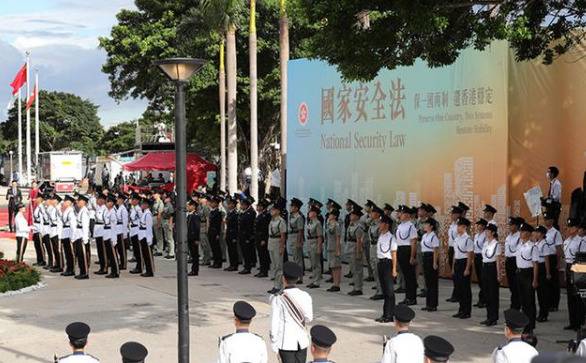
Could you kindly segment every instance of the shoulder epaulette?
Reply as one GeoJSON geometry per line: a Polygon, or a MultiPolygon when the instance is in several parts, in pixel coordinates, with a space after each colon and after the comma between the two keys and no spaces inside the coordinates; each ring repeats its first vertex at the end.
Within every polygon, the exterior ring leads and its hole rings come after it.
{"type": "Polygon", "coordinates": [[[219,338],[219,342],[223,341],[228,338],[232,336],[233,335],[235,334],[233,333],[231,334],[229,334],[219,338]]]}

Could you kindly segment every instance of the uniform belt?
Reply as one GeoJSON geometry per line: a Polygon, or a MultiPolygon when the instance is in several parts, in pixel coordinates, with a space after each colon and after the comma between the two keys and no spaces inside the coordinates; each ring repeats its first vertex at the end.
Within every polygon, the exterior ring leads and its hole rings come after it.
{"type": "Polygon", "coordinates": [[[55,224],[51,224],[51,227],[57,227],[57,225],[55,224]]]}
{"type": "Polygon", "coordinates": [[[63,225],[63,228],[70,228],[70,225],[63,225]]]}
{"type": "Polygon", "coordinates": [[[139,227],[140,230],[145,230],[148,228],[144,227],[139,227]]]}
{"type": "Polygon", "coordinates": [[[102,225],[105,223],[101,222],[95,222],[95,225],[102,225]]]}
{"type": "Polygon", "coordinates": [[[41,223],[40,220],[35,219],[34,222],[34,223],[38,224],[41,223]]]}
{"type": "Polygon", "coordinates": [[[107,230],[111,229],[111,226],[104,226],[104,229],[107,230]]]}
{"type": "Polygon", "coordinates": [[[496,264],[496,261],[492,262],[483,262],[484,265],[489,265],[496,264]]]}
{"type": "Polygon", "coordinates": [[[130,223],[132,224],[129,225],[133,228],[138,227],[138,225],[130,223]]]}
{"type": "Polygon", "coordinates": [[[47,223],[43,223],[43,225],[46,225],[47,226],[51,224],[47,223]]]}
{"type": "Polygon", "coordinates": [[[117,225],[123,225],[123,222],[117,222],[117,225]]]}
{"type": "Polygon", "coordinates": [[[370,245],[377,245],[377,242],[379,241],[375,241],[371,240],[370,243],[370,245]]]}
{"type": "Polygon", "coordinates": [[[83,226],[78,224],[77,227],[78,229],[82,229],[83,227],[83,226]]]}

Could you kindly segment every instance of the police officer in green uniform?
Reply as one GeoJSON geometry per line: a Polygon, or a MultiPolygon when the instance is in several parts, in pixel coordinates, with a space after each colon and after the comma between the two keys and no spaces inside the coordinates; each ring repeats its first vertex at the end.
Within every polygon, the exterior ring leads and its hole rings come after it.
{"type": "MultiPolygon", "coordinates": [[[[371,266],[376,272],[378,268],[377,248],[377,244],[379,236],[380,219],[385,212],[376,205],[371,206],[370,223],[368,231],[369,239],[369,254],[370,258],[369,262],[371,266]]],[[[376,289],[376,294],[370,297],[371,300],[381,300],[385,297],[383,297],[379,279],[377,273],[374,274],[375,280],[375,285],[372,289],[376,289]]]]}
{"type": "MultiPolygon", "coordinates": [[[[300,266],[304,266],[304,253],[303,249],[305,220],[303,215],[300,213],[300,209],[303,204],[303,202],[297,198],[292,198],[290,202],[290,211],[288,218],[287,251],[292,261],[300,266]]],[[[299,283],[302,283],[302,277],[299,283]]]]}
{"type": "Polygon", "coordinates": [[[343,277],[349,278],[353,278],[353,251],[350,250],[354,247],[348,241],[347,231],[350,224],[350,217],[351,212],[357,204],[353,200],[349,199],[345,203],[346,214],[344,218],[344,256],[345,256],[344,260],[348,263],[349,267],[349,272],[343,277]]]}
{"type": "Polygon", "coordinates": [[[313,205],[310,209],[308,214],[309,218],[307,225],[307,241],[312,271],[311,276],[311,282],[306,286],[309,288],[318,288],[322,277],[321,255],[323,244],[323,228],[322,224],[318,218],[319,208],[317,205],[313,205]]]}
{"type": "Polygon", "coordinates": [[[153,217],[153,229],[156,241],[154,256],[162,256],[164,248],[164,239],[162,221],[162,216],[164,208],[164,202],[161,200],[160,191],[156,190],[153,193],[153,203],[151,208],[153,217]]]}
{"type": "Polygon", "coordinates": [[[201,252],[202,258],[201,265],[210,265],[211,262],[212,252],[208,238],[208,219],[210,211],[208,204],[209,196],[204,193],[196,192],[196,196],[199,202],[197,209],[197,213],[200,217],[200,242],[201,252]]]}
{"type": "Polygon", "coordinates": [[[167,255],[164,257],[167,259],[171,259],[175,258],[175,245],[173,231],[175,209],[173,204],[172,199],[171,193],[166,193],[164,201],[164,207],[162,213],[162,222],[164,239],[167,241],[168,247],[167,255]]]}
{"type": "Polygon", "coordinates": [[[274,294],[281,290],[282,286],[282,279],[283,257],[285,252],[286,244],[287,223],[285,221],[281,216],[281,212],[286,209],[286,202],[283,198],[279,198],[273,205],[271,211],[271,220],[268,227],[269,234],[268,241],[268,247],[271,263],[270,277],[274,279],[274,285],[272,289],[266,292],[270,294],[274,294]]]}
{"type": "Polygon", "coordinates": [[[375,281],[374,275],[374,271],[371,266],[370,261],[370,237],[368,231],[370,226],[371,220],[370,214],[375,203],[368,198],[364,208],[365,212],[361,217],[360,221],[363,225],[363,230],[366,232],[364,236],[364,243],[363,247],[364,251],[364,261],[366,264],[368,273],[368,277],[363,281],[370,282],[375,281]]]}
{"type": "Polygon", "coordinates": [[[340,212],[337,208],[328,213],[328,216],[325,227],[325,238],[327,246],[328,258],[328,263],[332,276],[331,282],[334,284],[326,291],[332,292],[336,292],[340,291],[341,273],[341,263],[342,247],[341,243],[342,233],[342,228],[338,220],[340,212]]]}
{"type": "Polygon", "coordinates": [[[363,224],[359,221],[363,214],[360,209],[353,209],[350,213],[350,224],[347,230],[347,240],[350,245],[349,249],[351,252],[353,257],[352,262],[354,267],[353,277],[354,287],[353,291],[349,292],[348,295],[355,296],[363,295],[362,287],[363,283],[363,269],[364,249],[363,245],[364,243],[363,239],[365,234],[363,224]]]}

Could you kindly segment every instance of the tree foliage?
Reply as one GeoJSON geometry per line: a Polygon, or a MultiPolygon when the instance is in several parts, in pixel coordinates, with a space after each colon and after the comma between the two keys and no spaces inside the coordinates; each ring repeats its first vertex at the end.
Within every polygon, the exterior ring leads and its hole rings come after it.
{"type": "Polygon", "coordinates": [[[367,80],[375,78],[380,69],[412,65],[418,58],[426,61],[431,67],[451,64],[455,61],[462,50],[471,46],[482,50],[494,40],[501,39],[509,40],[516,57],[520,61],[541,58],[546,65],[584,39],[586,1],[560,1],[542,0],[520,1],[498,0],[400,0],[392,1],[370,0],[299,0],[302,13],[309,22],[318,26],[317,31],[311,35],[310,46],[314,57],[326,60],[337,67],[346,78],[367,80]]]}
{"type": "Polygon", "coordinates": [[[137,121],[126,121],[111,127],[105,132],[99,143],[99,149],[108,154],[132,150],[135,146],[136,136],[136,127],[137,121]]]}
{"type": "MultiPolygon", "coordinates": [[[[103,129],[97,114],[98,106],[73,94],[53,91],[49,92],[41,90],[38,97],[42,100],[39,105],[40,125],[40,152],[67,149],[79,150],[89,155],[95,155],[99,152],[98,143],[103,134],[103,129]]],[[[5,140],[10,140],[8,149],[16,150],[18,137],[18,118],[17,107],[13,107],[9,112],[8,120],[1,127],[2,135],[5,140]]],[[[31,140],[35,140],[34,116],[31,114],[31,140]]],[[[23,103],[23,138],[25,137],[25,112],[23,103]]]]}

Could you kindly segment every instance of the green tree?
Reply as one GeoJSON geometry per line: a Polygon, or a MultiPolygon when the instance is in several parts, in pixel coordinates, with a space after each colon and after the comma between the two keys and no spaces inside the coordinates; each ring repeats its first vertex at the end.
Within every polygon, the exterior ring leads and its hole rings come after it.
{"type": "Polygon", "coordinates": [[[418,59],[424,60],[431,66],[441,66],[453,63],[462,50],[471,46],[482,50],[494,40],[501,39],[509,40],[517,59],[521,61],[539,58],[548,64],[584,39],[586,20],[586,1],[557,1],[543,0],[521,1],[489,0],[404,0],[390,1],[368,0],[300,0],[300,9],[309,22],[318,26],[310,41],[314,57],[323,59],[336,66],[346,78],[367,80],[375,78],[380,69],[411,65],[418,59]],[[366,13],[368,17],[366,24],[362,21],[366,13]]]}
{"type": "MultiPolygon", "coordinates": [[[[103,134],[103,130],[97,113],[98,107],[90,101],[69,93],[41,90],[39,98],[44,101],[39,104],[40,126],[40,152],[68,149],[81,151],[89,155],[95,155],[100,152],[97,145],[103,134]]],[[[5,140],[10,140],[9,148],[16,150],[18,135],[18,123],[17,108],[13,107],[9,112],[8,119],[2,126],[1,131],[5,140]]],[[[35,139],[34,127],[31,127],[31,140],[35,139]]]]}
{"type": "Polygon", "coordinates": [[[105,132],[98,145],[103,154],[111,154],[131,150],[135,147],[136,135],[136,125],[137,121],[126,121],[111,127],[105,132]]]}

